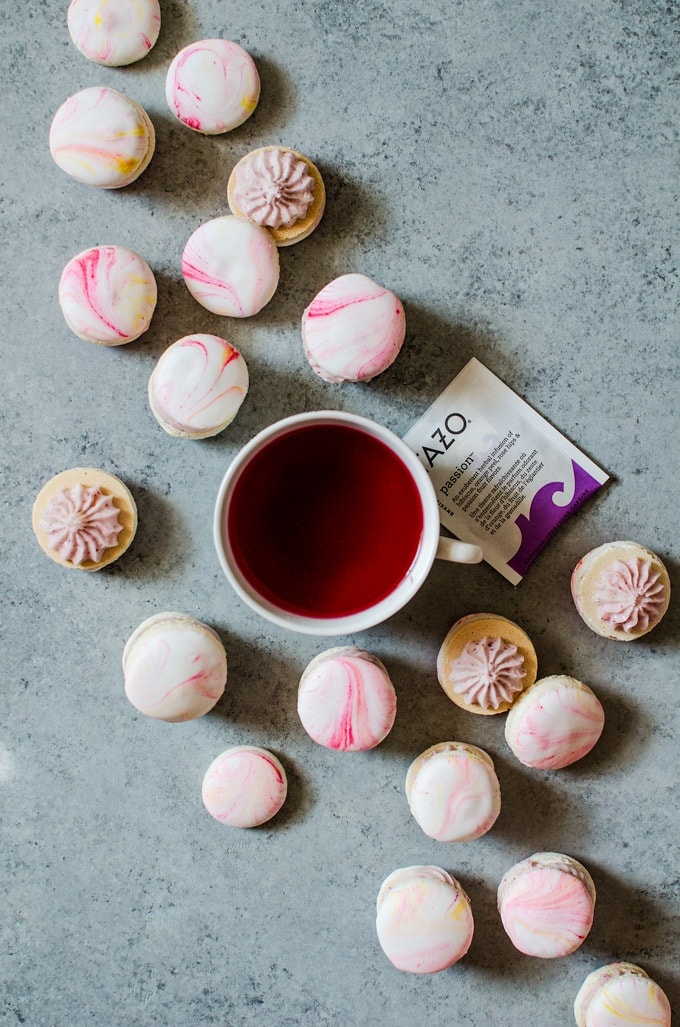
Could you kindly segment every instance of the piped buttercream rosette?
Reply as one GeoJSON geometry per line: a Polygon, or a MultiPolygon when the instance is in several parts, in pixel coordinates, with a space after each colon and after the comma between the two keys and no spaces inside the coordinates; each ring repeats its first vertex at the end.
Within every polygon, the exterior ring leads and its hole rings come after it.
{"type": "Polygon", "coordinates": [[[236,164],[229,178],[227,192],[230,209],[236,217],[243,218],[268,230],[278,246],[291,245],[304,239],[318,226],[324,212],[326,195],[323,179],[317,167],[305,156],[290,147],[268,146],[257,149],[246,155],[236,164]]]}
{"type": "Polygon", "coordinates": [[[507,711],[522,692],[532,684],[537,675],[537,660],[534,648],[528,636],[520,627],[504,617],[487,614],[474,614],[461,619],[453,625],[443,642],[438,655],[437,668],[439,682],[450,699],[464,710],[484,715],[493,715],[507,711]]]}
{"type": "Polygon", "coordinates": [[[91,571],[98,570],[116,560],[127,550],[136,532],[137,522],[136,504],[127,486],[114,475],[93,468],[76,468],[61,473],[49,481],[38,494],[33,509],[33,529],[44,552],[56,562],[65,567],[91,571]]]}
{"type": "Polygon", "coordinates": [[[670,580],[664,564],[654,552],[634,542],[618,541],[604,544],[586,554],[577,565],[571,578],[571,591],[577,611],[591,630],[607,638],[622,641],[632,641],[651,631],[663,619],[670,601],[670,580]]]}

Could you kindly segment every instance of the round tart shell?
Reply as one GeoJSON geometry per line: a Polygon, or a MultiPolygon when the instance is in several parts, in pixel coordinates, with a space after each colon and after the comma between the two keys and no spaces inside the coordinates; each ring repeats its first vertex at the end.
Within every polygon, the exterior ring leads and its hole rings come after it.
{"type": "Polygon", "coordinates": [[[439,682],[449,699],[461,708],[469,712],[482,715],[494,715],[506,712],[526,689],[535,681],[537,674],[537,658],[535,650],[527,634],[515,623],[501,616],[481,613],[467,616],[457,621],[447,634],[440,648],[437,660],[437,673],[439,682]],[[518,691],[510,702],[501,703],[497,708],[485,708],[477,704],[468,704],[461,694],[454,692],[450,678],[451,663],[460,657],[466,645],[470,642],[479,641],[485,637],[500,638],[506,643],[514,645],[524,661],[525,676],[522,685],[522,691],[518,691]]]}
{"type": "Polygon", "coordinates": [[[668,572],[659,557],[652,551],[637,543],[629,541],[617,541],[604,544],[587,553],[576,566],[571,577],[571,592],[578,613],[589,628],[600,636],[614,640],[628,642],[641,637],[657,626],[667,611],[670,601],[671,586],[668,572]],[[665,592],[665,604],[658,618],[643,629],[635,629],[628,631],[610,625],[600,617],[594,595],[596,584],[616,559],[623,561],[633,558],[651,559],[652,570],[658,573],[665,592]]]}
{"type": "Polygon", "coordinates": [[[34,532],[42,549],[53,561],[64,567],[77,570],[96,571],[112,563],[125,553],[135,536],[138,521],[136,504],[130,491],[124,483],[114,475],[97,469],[87,468],[75,468],[63,472],[51,479],[38,494],[33,507],[32,524],[34,532]],[[119,522],[122,527],[116,546],[105,550],[99,562],[87,560],[78,565],[61,558],[57,552],[50,548],[49,534],[40,527],[43,511],[54,496],[62,491],[79,485],[89,487],[99,487],[103,494],[111,496],[118,511],[119,522]]]}
{"type": "Polygon", "coordinates": [[[256,149],[248,154],[238,162],[232,171],[228,181],[227,192],[229,206],[233,215],[247,221],[248,219],[236,202],[235,193],[239,168],[260,152],[277,150],[292,153],[307,166],[308,171],[314,181],[314,196],[307,214],[290,226],[276,229],[264,226],[279,247],[291,245],[305,239],[318,225],[324,212],[326,196],[324,183],[318,168],[305,156],[292,148],[286,147],[269,146],[256,149]]]}

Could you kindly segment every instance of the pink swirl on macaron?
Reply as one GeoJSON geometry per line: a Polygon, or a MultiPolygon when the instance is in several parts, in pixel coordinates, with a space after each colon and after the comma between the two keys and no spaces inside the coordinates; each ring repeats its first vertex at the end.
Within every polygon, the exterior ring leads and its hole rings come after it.
{"type": "Polygon", "coordinates": [[[208,39],[189,44],[176,55],[169,68],[166,79],[165,92],[167,103],[174,115],[187,127],[205,134],[219,134],[232,130],[244,122],[256,108],[260,93],[260,78],[255,64],[249,53],[236,43],[222,39],[208,39]]]}
{"type": "Polygon", "coordinates": [[[122,93],[107,87],[91,87],[82,90],[67,99],[56,112],[50,128],[49,143],[53,159],[62,170],[80,182],[102,188],[120,188],[134,181],[145,168],[153,151],[155,136],[152,123],[142,108],[122,93]]]}
{"type": "Polygon", "coordinates": [[[97,63],[112,67],[124,66],[138,61],[144,57],[154,45],[159,35],[161,16],[158,0],[71,0],[67,17],[69,32],[74,43],[84,56],[97,63]]]}
{"type": "Polygon", "coordinates": [[[279,281],[279,259],[277,247],[267,229],[228,215],[204,223],[190,237],[185,247],[182,259],[182,273],[188,289],[198,302],[213,313],[235,317],[246,317],[254,315],[267,304],[274,294],[279,281]]]}
{"type": "Polygon", "coordinates": [[[594,911],[594,888],[586,869],[572,858],[550,853],[539,853],[516,865],[505,874],[498,889],[498,905],[503,925],[515,948],[526,954],[541,958],[557,958],[574,952],[584,941],[592,926],[594,911]]]}
{"type": "Polygon", "coordinates": [[[505,729],[506,740],[516,756],[524,765],[543,770],[557,770],[570,765],[584,757],[594,746],[602,734],[605,717],[601,702],[588,686],[566,675],[556,675],[536,681],[517,701],[508,714],[505,729]]]}
{"type": "Polygon", "coordinates": [[[397,969],[407,972],[423,974],[439,972],[451,966],[465,955],[472,941],[474,925],[469,899],[457,881],[442,868],[431,866],[413,866],[394,871],[383,883],[378,896],[376,927],[380,944],[385,954],[397,969]]]}
{"type": "Polygon", "coordinates": [[[149,385],[149,396],[153,412],[170,433],[196,438],[209,437],[224,429],[236,416],[248,389],[248,371],[245,361],[237,349],[224,339],[209,334],[198,334],[184,337],[171,345],[161,356],[151,377],[149,385]]]}
{"type": "Polygon", "coordinates": [[[67,324],[79,337],[104,345],[119,345],[135,340],[148,329],[157,302],[157,289],[154,275],[145,260],[131,250],[118,246],[98,246],[80,253],[65,266],[59,285],[59,301],[67,324]]]}
{"type": "Polygon", "coordinates": [[[339,647],[323,653],[310,663],[301,678],[298,695],[298,712],[304,728],[313,740],[330,749],[341,751],[360,751],[372,749],[383,741],[393,726],[396,712],[396,694],[386,669],[378,659],[365,651],[352,647],[339,647]]]}
{"type": "Polygon", "coordinates": [[[234,200],[244,216],[257,224],[274,229],[291,226],[306,215],[314,199],[314,180],[309,173],[307,164],[292,151],[269,147],[257,151],[238,164],[234,194],[234,200]]]}
{"type": "Polygon", "coordinates": [[[100,562],[105,551],[116,546],[122,526],[119,522],[119,511],[114,505],[112,497],[103,493],[99,488],[77,485],[71,488],[63,489],[51,498],[43,512],[39,528],[48,534],[50,548],[64,560],[78,566],[87,561],[100,562]]]}
{"type": "Polygon", "coordinates": [[[466,644],[460,656],[452,662],[450,674],[453,691],[462,696],[468,704],[477,705],[485,709],[496,709],[503,703],[511,702],[514,695],[521,692],[525,676],[524,659],[515,645],[505,642],[500,638],[485,637],[477,641],[471,641],[466,644]]]}
{"type": "Polygon", "coordinates": [[[483,750],[466,743],[440,743],[431,747],[415,760],[409,769],[406,781],[406,793],[411,812],[424,833],[439,841],[454,842],[471,840],[482,836],[493,826],[500,812],[500,787],[491,759],[483,750]]]}
{"type": "Polygon", "coordinates": [[[126,696],[133,706],[145,715],[170,722],[180,722],[198,718],[211,710],[224,692],[227,676],[227,662],[225,650],[218,635],[209,627],[187,615],[169,613],[154,616],[143,622],[129,639],[124,651],[123,662],[126,696]]]}
{"type": "Polygon", "coordinates": [[[270,751],[254,746],[237,746],[226,751],[216,758],[207,770],[203,781],[202,796],[205,807],[212,816],[221,823],[234,827],[245,828],[255,827],[268,821],[281,809],[287,795],[287,780],[285,771],[279,760],[270,751]]]}
{"type": "Polygon", "coordinates": [[[579,1027],[646,1027],[671,1027],[671,1008],[666,995],[657,983],[649,977],[645,971],[633,964],[619,962],[606,965],[588,975],[577,995],[574,1006],[576,1021],[579,1027]]]}
{"type": "Polygon", "coordinates": [[[651,558],[636,557],[625,561],[615,560],[604,572],[595,585],[594,595],[598,614],[604,622],[623,631],[646,630],[662,616],[666,603],[665,588],[658,571],[653,570],[651,558]]]}
{"type": "Polygon", "coordinates": [[[405,316],[403,306],[396,295],[363,275],[354,273],[341,276],[328,284],[320,291],[303,313],[302,324],[302,336],[304,351],[313,370],[326,381],[336,383],[347,381],[369,381],[392,364],[400,351],[405,337],[405,316]]]}

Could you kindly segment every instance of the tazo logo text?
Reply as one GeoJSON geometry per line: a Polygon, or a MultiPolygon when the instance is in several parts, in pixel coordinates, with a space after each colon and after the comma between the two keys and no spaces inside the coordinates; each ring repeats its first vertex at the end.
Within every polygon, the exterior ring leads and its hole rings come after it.
{"type": "Polygon", "coordinates": [[[422,449],[430,467],[434,466],[436,459],[450,449],[458,437],[467,429],[468,421],[460,412],[452,412],[447,415],[441,427],[437,427],[430,437],[442,447],[440,449],[423,445],[422,449]]]}

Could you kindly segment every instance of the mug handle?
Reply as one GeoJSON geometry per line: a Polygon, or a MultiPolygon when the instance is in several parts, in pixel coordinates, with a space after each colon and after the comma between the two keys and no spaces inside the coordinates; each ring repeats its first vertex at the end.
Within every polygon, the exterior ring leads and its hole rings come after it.
{"type": "Polygon", "coordinates": [[[462,542],[458,540],[440,536],[436,554],[436,558],[464,564],[475,564],[481,562],[483,558],[483,551],[479,546],[462,542]]]}

